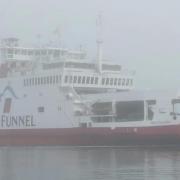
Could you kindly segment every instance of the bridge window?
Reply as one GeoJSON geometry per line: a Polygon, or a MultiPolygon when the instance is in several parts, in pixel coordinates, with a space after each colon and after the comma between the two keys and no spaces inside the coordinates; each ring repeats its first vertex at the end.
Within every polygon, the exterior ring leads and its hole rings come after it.
{"type": "Polygon", "coordinates": [[[50,76],[50,84],[54,83],[53,82],[53,78],[54,77],[50,76]]]}
{"type": "Polygon", "coordinates": [[[113,78],[111,78],[110,81],[110,85],[113,85],[113,78]]]}
{"type": "Polygon", "coordinates": [[[35,85],[37,85],[37,78],[35,78],[35,85]]]}
{"type": "Polygon", "coordinates": [[[29,80],[29,86],[33,85],[31,83],[31,77],[29,80]]]}
{"type": "Polygon", "coordinates": [[[95,77],[95,84],[98,84],[98,77],[95,77]]]}
{"type": "Polygon", "coordinates": [[[24,86],[26,86],[26,79],[24,79],[23,82],[24,86]]]}
{"type": "Polygon", "coordinates": [[[61,75],[59,75],[59,82],[61,82],[61,75]]]}
{"type": "Polygon", "coordinates": [[[86,82],[88,85],[90,82],[90,77],[87,77],[86,82]]]}
{"type": "Polygon", "coordinates": [[[114,84],[116,87],[117,83],[117,78],[115,78],[114,80],[114,84]]]}
{"type": "Polygon", "coordinates": [[[78,84],[82,83],[81,82],[81,76],[78,76],[78,84]]]}
{"type": "Polygon", "coordinates": [[[122,86],[126,85],[125,84],[125,79],[123,79],[122,82],[122,86]]]}
{"type": "Polygon", "coordinates": [[[46,81],[48,85],[49,83],[49,77],[47,75],[47,81],[46,81]]]}
{"type": "Polygon", "coordinates": [[[53,76],[53,84],[55,84],[55,80],[57,80],[55,78],[57,77],[53,76]]]}
{"type": "Polygon", "coordinates": [[[67,83],[68,83],[68,76],[66,74],[64,82],[67,83]]]}
{"type": "Polygon", "coordinates": [[[85,81],[86,77],[84,75],[82,79],[82,84],[85,84],[85,81]]]}
{"type": "Polygon", "coordinates": [[[73,80],[72,76],[69,76],[69,83],[72,83],[72,78],[73,80]]]}
{"type": "Polygon", "coordinates": [[[73,83],[77,83],[77,76],[74,76],[73,83]]]}
{"type": "Polygon", "coordinates": [[[129,79],[127,79],[126,82],[126,86],[130,85],[129,84],[129,79]]]}
{"type": "Polygon", "coordinates": [[[45,86],[46,82],[46,77],[42,77],[42,82],[45,86]]]}
{"type": "Polygon", "coordinates": [[[119,77],[118,82],[118,86],[122,85],[121,84],[121,79],[119,77]]]}
{"type": "Polygon", "coordinates": [[[38,77],[38,85],[40,85],[40,77],[38,77]]]}
{"type": "Polygon", "coordinates": [[[95,83],[94,82],[94,77],[91,77],[91,84],[95,83]]]}
{"type": "Polygon", "coordinates": [[[32,78],[32,85],[34,85],[34,78],[32,78]]]}
{"type": "Polygon", "coordinates": [[[25,85],[28,86],[28,79],[25,79],[25,85]]]}
{"type": "Polygon", "coordinates": [[[105,78],[102,78],[102,85],[106,84],[105,83],[105,78]]]}
{"type": "Polygon", "coordinates": [[[41,84],[44,84],[43,79],[43,77],[41,77],[41,84]]]}
{"type": "Polygon", "coordinates": [[[106,78],[106,85],[109,85],[109,78],[106,78]]]}
{"type": "Polygon", "coordinates": [[[56,75],[56,83],[58,83],[58,75],[56,75]]]}

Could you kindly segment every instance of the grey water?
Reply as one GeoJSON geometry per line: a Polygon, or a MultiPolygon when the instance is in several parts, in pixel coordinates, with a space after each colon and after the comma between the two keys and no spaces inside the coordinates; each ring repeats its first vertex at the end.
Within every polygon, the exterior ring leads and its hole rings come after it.
{"type": "Polygon", "coordinates": [[[0,147],[0,180],[66,180],[136,180],[180,180],[180,148],[169,148],[165,147],[161,148],[131,148],[109,147],[63,147],[56,146],[52,147],[0,147]]]}

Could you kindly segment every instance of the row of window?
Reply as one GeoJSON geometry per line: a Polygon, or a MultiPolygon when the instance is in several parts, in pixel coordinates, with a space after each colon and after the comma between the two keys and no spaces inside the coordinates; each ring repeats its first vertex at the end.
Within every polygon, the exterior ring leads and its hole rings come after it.
{"type": "Polygon", "coordinates": [[[65,76],[64,82],[67,83],[72,83],[77,84],[75,83],[82,84],[98,84],[98,77],[90,76],[92,77],[88,76],[65,76]]]}
{"type": "MultiPolygon", "coordinates": [[[[63,82],[67,83],[71,83],[86,84],[98,84],[98,79],[99,81],[98,77],[82,76],[65,76],[65,81],[63,82]]],[[[118,86],[116,85],[121,86],[119,85],[126,86],[132,86],[133,84],[133,79],[117,78],[102,78],[102,80],[101,84],[104,85],[111,85],[118,86]]]]}
{"type": "Polygon", "coordinates": [[[36,56],[49,56],[49,55],[54,57],[67,56],[70,58],[75,59],[81,59],[85,58],[85,54],[83,53],[73,53],[61,50],[53,50],[51,49],[47,50],[41,49],[43,50],[39,49],[19,49],[15,48],[17,49],[6,49],[4,50],[5,54],[7,52],[8,55],[28,55],[33,56],[31,55],[36,56]]]}
{"type": "Polygon", "coordinates": [[[28,79],[24,79],[24,86],[31,86],[36,85],[51,84],[56,84],[61,82],[61,76],[59,75],[57,75],[55,76],[38,77],[33,77],[28,79]]]}
{"type": "Polygon", "coordinates": [[[133,79],[118,78],[102,78],[102,85],[111,85],[118,86],[116,85],[121,86],[119,85],[126,86],[132,86],[133,84],[133,79]]]}
{"type": "Polygon", "coordinates": [[[51,55],[58,56],[62,55],[62,56],[67,54],[67,51],[57,50],[45,50],[41,49],[43,50],[37,49],[33,49],[35,50],[29,49],[5,49],[5,51],[3,51],[8,53],[6,54],[12,54],[27,55],[51,55]]]}
{"type": "MultiPolygon", "coordinates": [[[[61,82],[61,75],[57,75],[53,76],[49,76],[39,77],[34,77],[26,79],[24,79],[24,86],[44,85],[47,84],[57,84],[61,82]]],[[[99,78],[94,76],[71,76],[66,75],[64,78],[64,83],[67,84],[93,84],[97,85],[99,80],[99,78]]],[[[103,85],[126,86],[131,86],[133,85],[133,81],[132,79],[118,78],[102,78],[102,80],[101,84],[103,85]]]]}

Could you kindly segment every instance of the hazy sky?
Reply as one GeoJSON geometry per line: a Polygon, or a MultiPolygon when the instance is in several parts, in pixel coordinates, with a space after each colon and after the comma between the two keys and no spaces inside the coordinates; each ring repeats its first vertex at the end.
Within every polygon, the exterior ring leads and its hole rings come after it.
{"type": "Polygon", "coordinates": [[[88,51],[89,57],[95,58],[96,52],[96,18],[99,12],[101,12],[103,19],[104,58],[118,62],[129,67],[135,68],[137,73],[137,88],[170,88],[180,88],[180,1],[176,0],[116,0],[0,0],[0,38],[12,36],[19,37],[25,44],[34,44],[38,42],[37,35],[41,34],[41,42],[47,43],[55,38],[53,32],[58,26],[61,32],[61,42],[64,47],[73,48],[77,48],[81,45],[85,46],[88,51]]]}

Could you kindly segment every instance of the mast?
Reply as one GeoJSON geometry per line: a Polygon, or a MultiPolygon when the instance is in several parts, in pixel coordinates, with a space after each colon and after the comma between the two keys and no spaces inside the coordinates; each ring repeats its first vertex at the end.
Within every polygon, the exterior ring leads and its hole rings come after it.
{"type": "Polygon", "coordinates": [[[103,42],[102,37],[102,18],[101,14],[99,14],[97,20],[97,38],[96,43],[97,41],[97,65],[99,73],[103,72],[102,71],[102,55],[103,57],[102,46],[103,42]]]}

